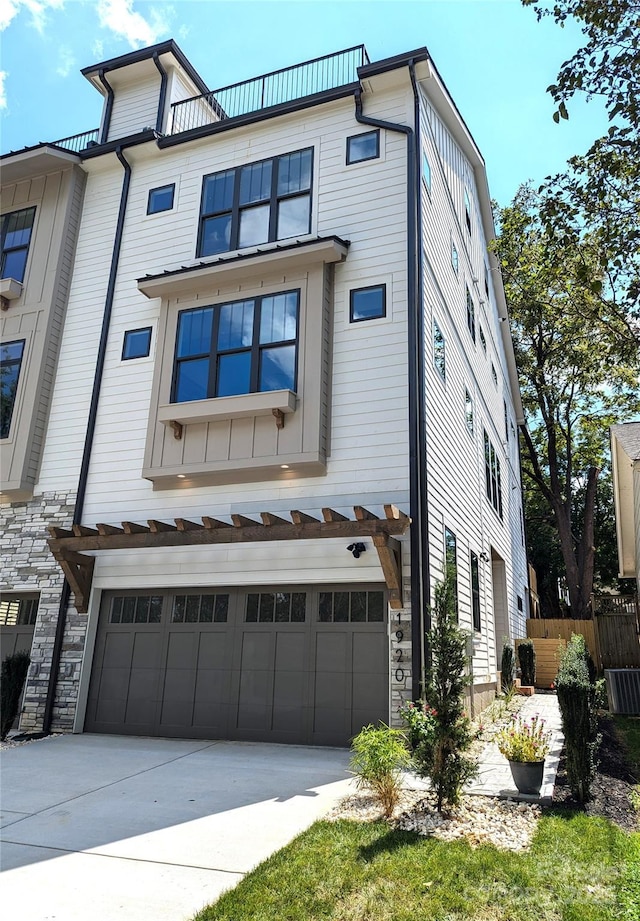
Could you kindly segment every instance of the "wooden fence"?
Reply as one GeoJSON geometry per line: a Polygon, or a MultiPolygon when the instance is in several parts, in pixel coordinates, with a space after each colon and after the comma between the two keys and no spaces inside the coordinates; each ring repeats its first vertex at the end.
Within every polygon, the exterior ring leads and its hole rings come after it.
{"type": "MultiPolygon", "coordinates": [[[[536,655],[536,671],[535,686],[539,688],[549,688],[554,684],[562,654],[566,648],[567,640],[563,638],[554,638],[532,637],[536,655]]],[[[516,648],[522,640],[516,640],[516,648]]]]}

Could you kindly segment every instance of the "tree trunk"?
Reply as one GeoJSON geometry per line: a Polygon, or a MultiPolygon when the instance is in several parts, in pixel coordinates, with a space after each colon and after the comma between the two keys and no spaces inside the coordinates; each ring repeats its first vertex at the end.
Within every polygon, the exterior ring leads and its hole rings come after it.
{"type": "Polygon", "coordinates": [[[599,469],[590,467],[588,473],[582,534],[576,542],[572,530],[571,518],[567,511],[567,505],[560,496],[553,495],[552,499],[566,575],[572,618],[587,619],[590,612],[590,598],[592,594],[595,563],[594,528],[596,489],[599,469]]]}

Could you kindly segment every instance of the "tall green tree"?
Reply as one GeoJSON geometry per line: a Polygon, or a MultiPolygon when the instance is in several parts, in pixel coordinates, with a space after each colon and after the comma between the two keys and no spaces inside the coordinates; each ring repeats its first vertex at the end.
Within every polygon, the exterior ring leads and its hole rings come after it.
{"type": "Polygon", "coordinates": [[[510,206],[498,211],[499,237],[495,245],[503,273],[526,420],[522,430],[522,463],[528,488],[539,495],[538,507],[549,510],[545,520],[557,534],[573,617],[582,617],[587,613],[595,575],[595,540],[598,475],[606,464],[609,425],[640,410],[637,384],[639,369],[636,350],[628,346],[628,319],[622,315],[615,300],[602,291],[602,254],[598,238],[584,230],[576,237],[560,237],[550,228],[541,213],[545,196],[523,185],[510,206]]]}

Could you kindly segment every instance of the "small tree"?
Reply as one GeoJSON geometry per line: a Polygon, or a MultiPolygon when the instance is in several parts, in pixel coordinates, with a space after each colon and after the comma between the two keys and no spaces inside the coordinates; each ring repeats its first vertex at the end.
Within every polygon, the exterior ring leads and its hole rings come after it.
{"type": "Polygon", "coordinates": [[[5,657],[2,663],[0,671],[0,740],[5,739],[18,713],[20,700],[30,661],[29,653],[21,651],[5,657]]]}
{"type": "Polygon", "coordinates": [[[509,641],[503,645],[501,661],[501,688],[504,694],[508,694],[513,687],[515,675],[515,660],[513,647],[509,641]]]}
{"type": "Polygon", "coordinates": [[[534,644],[530,639],[522,641],[518,645],[518,656],[521,672],[521,681],[523,686],[532,686],[535,684],[536,662],[536,656],[534,644]]]}
{"type": "Polygon", "coordinates": [[[352,749],[351,768],[356,778],[356,784],[359,789],[366,788],[370,790],[382,806],[385,818],[390,818],[400,798],[401,784],[400,770],[410,762],[410,756],[406,747],[404,733],[381,723],[378,727],[370,724],[362,729],[352,741],[352,749]]]}
{"type": "Polygon", "coordinates": [[[597,733],[597,717],[595,671],[583,636],[573,634],[562,659],[556,682],[558,699],[562,717],[563,732],[565,737],[568,782],[573,793],[580,803],[590,799],[590,786],[595,772],[597,751],[600,739],[597,733]]]}
{"type": "Polygon", "coordinates": [[[463,784],[476,774],[476,763],[465,754],[474,738],[464,707],[464,689],[472,680],[465,674],[466,660],[466,635],[457,625],[455,618],[455,602],[452,582],[448,579],[436,587],[433,628],[428,633],[430,664],[427,671],[426,698],[433,722],[433,744],[418,747],[414,754],[414,763],[419,774],[430,778],[437,797],[437,807],[440,812],[444,803],[455,805],[459,802],[463,784]]]}

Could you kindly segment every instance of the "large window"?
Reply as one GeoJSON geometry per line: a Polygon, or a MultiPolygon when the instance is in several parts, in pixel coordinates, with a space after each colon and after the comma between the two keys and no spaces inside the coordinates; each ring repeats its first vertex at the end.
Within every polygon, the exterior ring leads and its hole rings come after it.
{"type": "Polygon", "coordinates": [[[485,468],[486,484],[486,496],[501,519],[503,516],[503,509],[500,460],[497,456],[495,449],[486,431],[484,431],[485,468]]]}
{"type": "Polygon", "coordinates": [[[0,274],[2,278],[13,278],[19,282],[23,282],[36,208],[32,207],[2,216],[1,239],[2,253],[0,274]]]}
{"type": "Polygon", "coordinates": [[[312,148],[209,175],[204,178],[202,198],[198,256],[206,256],[310,233],[311,206],[312,148]]]}
{"type": "Polygon", "coordinates": [[[179,312],[172,402],[184,402],[209,398],[296,388],[299,299],[298,290],[179,312]]]}
{"type": "Polygon", "coordinates": [[[6,439],[9,435],[15,402],[18,383],[25,342],[21,340],[0,345],[0,438],[6,439]]]}

